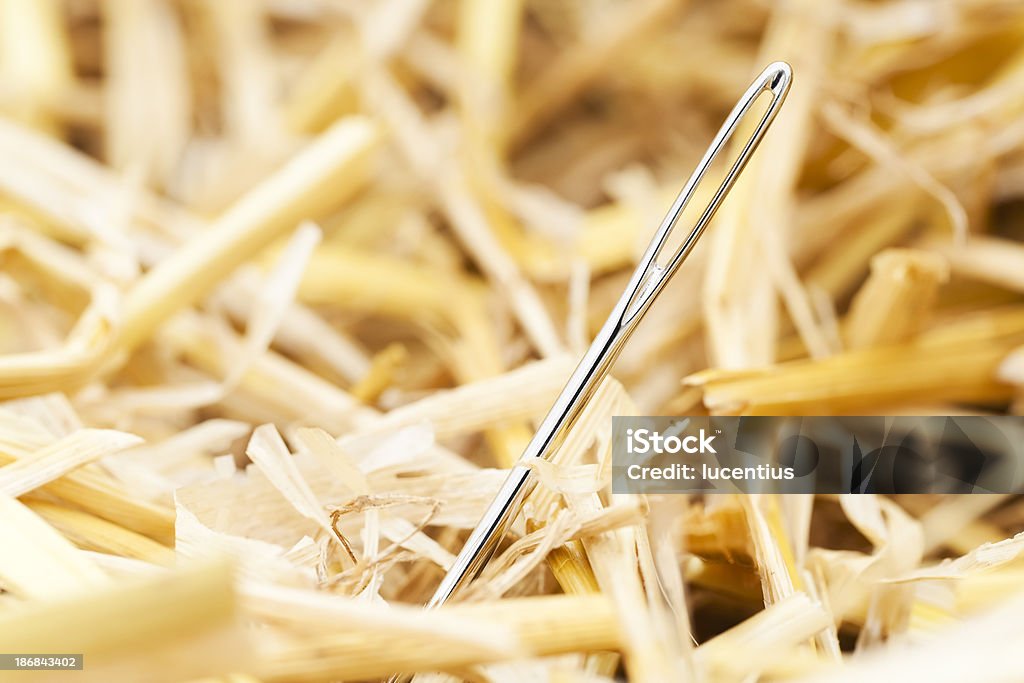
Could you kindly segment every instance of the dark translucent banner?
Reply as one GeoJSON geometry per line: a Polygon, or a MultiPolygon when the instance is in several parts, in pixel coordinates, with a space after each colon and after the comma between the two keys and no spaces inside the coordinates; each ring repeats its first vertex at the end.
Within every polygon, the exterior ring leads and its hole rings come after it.
{"type": "Polygon", "coordinates": [[[613,417],[613,492],[618,493],[1014,493],[1024,491],[1024,416],[919,417],[905,416],[835,417],[681,417],[613,417]]]}

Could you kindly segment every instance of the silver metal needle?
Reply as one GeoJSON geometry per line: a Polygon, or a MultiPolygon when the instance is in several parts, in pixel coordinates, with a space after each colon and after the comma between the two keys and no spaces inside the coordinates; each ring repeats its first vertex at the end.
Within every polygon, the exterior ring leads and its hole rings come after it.
{"type": "MultiPolygon", "coordinates": [[[[629,336],[653,301],[692,250],[776,116],[789,90],[792,74],[788,63],[777,62],[768,66],[752,84],[735,106],[662,222],[614,309],[578,365],[522,455],[521,462],[548,457],[559,447],[623,347],[629,336]],[[771,93],[770,103],[749,137],[737,153],[725,177],[680,246],[666,262],[658,263],[662,250],[699,184],[728,143],[755,102],[764,93],[771,93]]],[[[429,609],[445,603],[475,577],[490,558],[517,515],[535,483],[529,468],[518,464],[511,471],[427,605],[429,609]]]]}

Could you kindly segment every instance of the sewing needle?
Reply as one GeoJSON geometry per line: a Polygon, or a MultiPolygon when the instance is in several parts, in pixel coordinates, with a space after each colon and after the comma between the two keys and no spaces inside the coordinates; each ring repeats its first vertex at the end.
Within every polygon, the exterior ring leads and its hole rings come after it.
{"type": "MultiPolygon", "coordinates": [[[[519,462],[525,463],[537,458],[548,458],[556,451],[619,354],[628,338],[653,301],[692,250],[776,116],[789,90],[792,74],[788,63],[774,62],[761,73],[736,104],[663,220],[632,276],[623,294],[524,451],[519,462]],[[771,93],[769,105],[749,137],[738,152],[726,175],[682,244],[666,262],[658,262],[661,252],[697,187],[759,97],[771,93]]],[[[490,558],[521,509],[535,482],[530,468],[521,464],[512,468],[503,484],[427,605],[429,609],[444,604],[475,577],[490,558]]]]}

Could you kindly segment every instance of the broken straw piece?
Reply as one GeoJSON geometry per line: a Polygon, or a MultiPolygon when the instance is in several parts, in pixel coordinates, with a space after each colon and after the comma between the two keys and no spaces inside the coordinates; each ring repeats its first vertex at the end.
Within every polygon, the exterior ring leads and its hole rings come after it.
{"type": "Polygon", "coordinates": [[[871,258],[871,275],[854,298],[847,318],[844,324],[848,346],[853,349],[902,342],[914,336],[924,325],[935,302],[939,286],[948,280],[950,270],[944,259],[930,252],[902,249],[888,249],[871,258]]]}
{"type": "Polygon", "coordinates": [[[142,439],[134,435],[108,430],[85,429],[74,433],[10,464],[0,467],[0,494],[18,497],[58,478],[71,471],[103,457],[142,443],[142,439]]]}
{"type": "Polygon", "coordinates": [[[306,218],[314,217],[346,200],[365,180],[366,161],[378,138],[376,126],[365,118],[354,117],[338,122],[274,175],[253,189],[228,210],[205,232],[197,236],[145,275],[126,296],[115,330],[105,329],[102,324],[84,317],[78,343],[70,339],[66,348],[0,358],[0,397],[39,393],[43,388],[78,383],[84,381],[114,349],[127,353],[139,344],[162,322],[182,308],[194,304],[229,273],[306,218]]]}
{"type": "Polygon", "coordinates": [[[357,190],[365,180],[367,157],[379,137],[375,125],[363,117],[352,117],[338,122],[269,178],[255,187],[218,218],[204,234],[193,239],[146,275],[129,294],[125,302],[124,323],[118,335],[119,346],[126,349],[134,347],[160,322],[178,309],[194,303],[227,274],[303,220],[316,217],[341,203],[357,190]]]}

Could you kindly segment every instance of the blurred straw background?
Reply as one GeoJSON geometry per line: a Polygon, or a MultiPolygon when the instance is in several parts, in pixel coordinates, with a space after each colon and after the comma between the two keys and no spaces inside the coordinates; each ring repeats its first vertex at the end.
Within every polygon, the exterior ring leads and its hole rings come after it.
{"type": "Polygon", "coordinates": [[[1024,505],[1015,496],[613,498],[608,491],[611,414],[935,414],[1020,412],[1024,400],[1024,2],[999,0],[0,0],[0,651],[86,654],[85,672],[35,675],[34,680],[181,682],[374,680],[405,671],[424,681],[1021,680],[1024,505]],[[610,308],[664,211],[748,81],[773,59],[792,63],[796,83],[779,119],[699,248],[654,308],[556,460],[536,466],[541,484],[505,548],[461,602],[429,614],[419,610],[610,308]]]}

